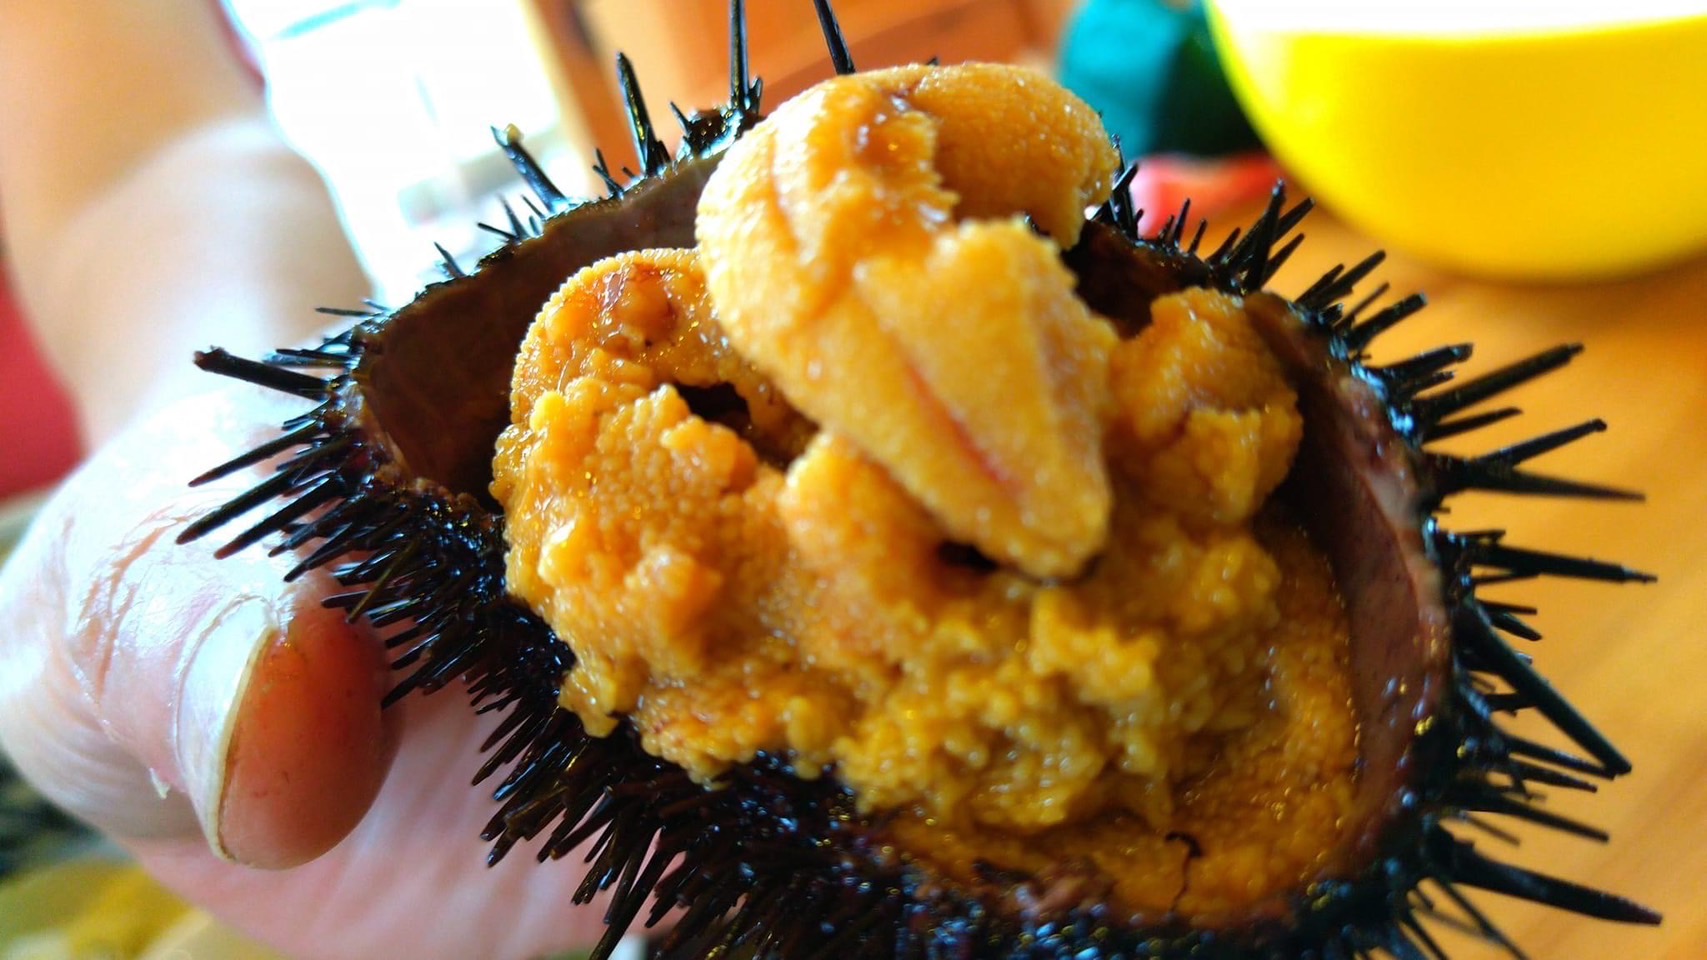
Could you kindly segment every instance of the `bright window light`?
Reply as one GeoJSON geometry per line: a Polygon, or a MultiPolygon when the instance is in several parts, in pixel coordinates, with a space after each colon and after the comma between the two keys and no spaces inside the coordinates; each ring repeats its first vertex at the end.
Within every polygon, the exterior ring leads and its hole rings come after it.
{"type": "Polygon", "coordinates": [[[399,303],[436,272],[436,242],[468,262],[492,247],[494,239],[476,227],[477,221],[503,222],[498,196],[520,194],[519,185],[494,143],[490,127],[514,124],[524,132],[527,144],[568,193],[590,192],[588,161],[566,142],[559,109],[519,0],[227,0],[237,21],[254,42],[275,116],[288,137],[323,170],[339,200],[349,230],[386,303],[399,303]]]}

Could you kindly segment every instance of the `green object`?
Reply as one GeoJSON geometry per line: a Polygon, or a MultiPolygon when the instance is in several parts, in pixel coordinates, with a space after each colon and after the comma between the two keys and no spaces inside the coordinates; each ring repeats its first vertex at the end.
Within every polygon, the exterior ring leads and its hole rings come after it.
{"type": "Polygon", "coordinates": [[[53,806],[38,794],[17,774],[4,754],[0,752],[0,881],[30,865],[52,861],[89,847],[94,836],[88,829],[53,806]]]}
{"type": "Polygon", "coordinates": [[[1195,2],[1170,3],[1165,0],[1088,0],[1068,29],[1062,50],[1059,74],[1062,83],[1099,111],[1129,159],[1155,153],[1181,153],[1216,157],[1260,146],[1260,142],[1233,96],[1212,41],[1202,4],[1195,2]]]}

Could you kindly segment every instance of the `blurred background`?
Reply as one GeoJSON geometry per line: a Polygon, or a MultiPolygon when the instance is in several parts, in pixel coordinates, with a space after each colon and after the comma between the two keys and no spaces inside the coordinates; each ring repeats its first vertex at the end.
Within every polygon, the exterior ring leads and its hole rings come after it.
{"type": "MultiPolygon", "coordinates": [[[[1566,808],[1611,829],[1616,842],[1605,848],[1522,831],[1528,862],[1558,863],[1554,872],[1613,885],[1669,914],[1662,931],[1627,931],[1508,904],[1497,913],[1536,957],[1625,956],[1695,960],[1707,955],[1707,913],[1692,890],[1707,861],[1707,704],[1691,678],[1707,665],[1707,483],[1707,430],[1707,263],[1695,247],[1631,266],[1613,256],[1623,239],[1651,233],[1651,223],[1595,228],[1614,270],[1546,275],[1493,275],[1400,249],[1381,273],[1399,293],[1426,289],[1435,305],[1390,347],[1403,351],[1474,338],[1487,367],[1571,339],[1590,345],[1577,370],[1523,398],[1552,428],[1596,414],[1612,422],[1613,434],[1550,459],[1552,472],[1647,489],[1648,508],[1592,508],[1529,501],[1512,510],[1477,499],[1458,510],[1456,527],[1511,526],[1523,543],[1593,551],[1661,574],[1660,586],[1612,591],[1529,585],[1516,599],[1543,607],[1540,628],[1569,627],[1537,650],[1547,671],[1631,750],[1638,774],[1591,805],[1572,799],[1566,808]]],[[[1391,156],[1395,138],[1437,121],[1459,129],[1486,113],[1505,156],[1567,127],[1615,157],[1569,179],[1570,196],[1546,214],[1573,220],[1654,200],[1675,215],[1678,234],[1707,233],[1707,216],[1689,205],[1707,194],[1707,45],[1707,2],[1665,0],[1660,5],[1695,25],[1680,38],[1686,66],[1637,52],[1606,54],[1588,40],[1619,28],[1555,29],[1583,75],[1639,85],[1607,96],[1624,114],[1542,124],[1497,96],[1517,83],[1486,82],[1471,95],[1438,91],[1405,40],[1339,36],[1319,15],[1301,34],[1284,13],[1321,4],[1226,2],[1225,11],[1275,10],[1229,84],[1203,9],[1184,0],[836,0],[839,19],[861,68],[929,59],[1020,61],[1054,72],[1102,111],[1130,157],[1148,158],[1134,191],[1152,226],[1187,198],[1224,228],[1250,215],[1278,177],[1312,170],[1303,185],[1330,196],[1338,182],[1405,166],[1380,160],[1312,167],[1317,156],[1391,156]],[[1356,100],[1356,127],[1288,148],[1290,125],[1331,117],[1356,87],[1406,94],[1408,106],[1356,100]],[[1363,56],[1350,78],[1298,73],[1289,53],[1300,36],[1363,56]],[[1662,191],[1633,163],[1663,153],[1683,178],[1662,191]],[[1619,124],[1642,104],[1672,119],[1619,124]]],[[[478,222],[498,223],[523,192],[490,131],[513,123],[565,193],[595,197],[594,149],[616,170],[636,165],[612,61],[620,49],[634,61],[653,116],[667,131],[670,102],[688,111],[722,103],[727,89],[726,0],[226,0],[233,29],[286,134],[330,181],[381,303],[399,304],[440,274],[438,243],[466,265],[497,244],[478,222]]],[[[0,770],[0,958],[266,956],[133,874],[67,872],[22,884],[26,866],[101,847],[0,770]],[[84,923],[29,940],[6,937],[26,902],[84,923]]],[[[0,286],[0,558],[40,498],[81,456],[69,400],[33,351],[24,321],[0,286]]],[[[772,105],[831,73],[809,0],[750,0],[752,59],[772,105]]],[[[1310,241],[1278,283],[1294,294],[1324,270],[1394,241],[1349,201],[1309,221],[1310,241]]],[[[1565,77],[1491,34],[1458,33],[1418,55],[1493,49],[1496,77],[1565,77]]],[[[1452,211],[1451,227],[1470,237],[1488,223],[1547,224],[1535,213],[1491,211],[1480,198],[1470,212],[1452,211]]],[[[1477,168],[1435,135],[1424,173],[1477,168]]],[[[1421,207],[1446,209],[1458,196],[1431,179],[1421,207]]],[[[1485,945],[1459,944],[1454,959],[1503,956],[1485,945]]],[[[1523,170],[1553,169],[1553,161],[1525,159],[1523,170]]]]}
{"type": "MultiPolygon", "coordinates": [[[[494,216],[500,195],[517,193],[514,173],[492,139],[491,125],[513,124],[567,194],[589,196],[601,191],[591,170],[597,148],[615,171],[635,164],[613,62],[618,50],[634,61],[654,118],[667,129],[671,102],[688,112],[718,105],[728,97],[727,2],[715,0],[227,0],[267,81],[273,109],[285,132],[331,179],[384,300],[411,296],[433,261],[421,254],[437,241],[456,254],[477,254],[492,243],[473,223],[494,216]]],[[[835,6],[858,63],[876,65],[933,58],[1051,62],[1075,0],[844,0],[835,6]]],[[[778,103],[830,72],[811,3],[756,0],[750,4],[752,61],[762,69],[767,103],[778,103]]]]}
{"type": "MultiPolygon", "coordinates": [[[[494,141],[492,127],[513,124],[558,185],[571,196],[596,196],[604,190],[591,168],[600,149],[613,171],[636,165],[614,66],[617,50],[635,61],[654,117],[671,141],[670,103],[688,112],[721,104],[727,95],[727,5],[725,0],[209,0],[224,3],[232,31],[287,138],[319,167],[331,185],[380,303],[403,304],[426,282],[441,278],[436,243],[467,264],[497,243],[478,223],[502,223],[501,199],[519,204],[523,189],[494,141]]],[[[1078,0],[842,0],[836,8],[860,63],[873,66],[931,58],[1009,60],[1050,66],[1078,0]]],[[[0,433],[9,453],[0,459],[0,548],[16,536],[40,494],[75,463],[81,452],[69,398],[40,358],[0,270],[0,433]]],[[[831,73],[813,7],[808,0],[751,0],[751,53],[772,104],[831,73]]]]}

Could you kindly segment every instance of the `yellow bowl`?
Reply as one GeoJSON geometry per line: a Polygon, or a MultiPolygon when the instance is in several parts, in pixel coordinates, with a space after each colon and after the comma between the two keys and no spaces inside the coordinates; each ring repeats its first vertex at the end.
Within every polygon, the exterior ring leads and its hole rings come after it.
{"type": "Polygon", "coordinates": [[[1473,4],[1438,0],[1211,0],[1210,20],[1235,92],[1272,151],[1322,203],[1385,244],[1460,271],[1507,278],[1571,279],[1633,273],[1707,248],[1707,14],[1699,0],[1626,0],[1601,4],[1600,23],[1571,22],[1565,4],[1486,0],[1473,4]]]}

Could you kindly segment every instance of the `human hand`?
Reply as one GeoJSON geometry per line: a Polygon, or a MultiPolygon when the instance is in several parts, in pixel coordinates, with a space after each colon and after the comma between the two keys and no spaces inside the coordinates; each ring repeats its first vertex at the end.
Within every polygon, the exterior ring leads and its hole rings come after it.
{"type": "Polygon", "coordinates": [[[486,790],[469,786],[480,744],[496,718],[476,716],[456,688],[380,711],[387,671],[380,643],[317,601],[333,589],[322,573],[283,583],[291,558],[268,558],[261,547],[216,561],[216,542],[175,543],[179,530],[260,476],[249,471],[200,489],[187,487],[188,478],[249,448],[265,428],[299,412],[257,389],[233,383],[138,422],[107,445],[50,501],[0,577],[0,743],[45,794],[122,842],[151,871],[187,898],[292,957],[527,957],[590,944],[600,935],[601,907],[570,908],[570,894],[582,875],[571,863],[535,864],[524,849],[488,870],[479,831],[495,808],[486,790]]]}

